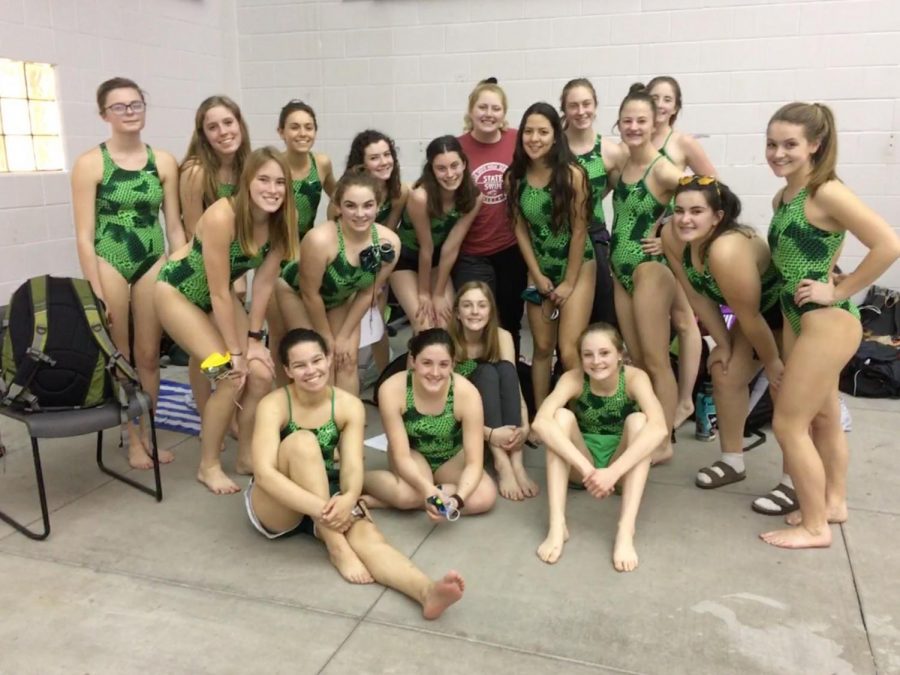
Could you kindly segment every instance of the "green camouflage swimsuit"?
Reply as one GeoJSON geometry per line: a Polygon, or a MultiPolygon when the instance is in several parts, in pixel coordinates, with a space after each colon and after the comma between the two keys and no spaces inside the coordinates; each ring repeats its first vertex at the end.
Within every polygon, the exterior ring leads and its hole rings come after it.
{"type": "Polygon", "coordinates": [[[386,219],[390,216],[392,209],[393,205],[392,201],[389,197],[385,202],[380,204],[376,215],[375,222],[379,224],[384,224],[386,219]]]}
{"type": "MultiPolygon", "coordinates": [[[[430,218],[432,240],[434,249],[440,247],[444,242],[461,215],[454,206],[450,211],[440,216],[430,218]]],[[[404,209],[397,232],[403,247],[418,252],[419,246],[413,223],[405,209],[404,209]]]]}
{"type": "Polygon", "coordinates": [[[220,198],[228,197],[232,196],[235,192],[236,186],[233,184],[219,183],[217,187],[217,198],[222,199],[220,198]]]}
{"type": "Polygon", "coordinates": [[[606,224],[603,206],[603,198],[607,188],[608,177],[601,151],[601,135],[597,133],[594,147],[586,153],[576,156],[577,161],[585,169],[590,187],[592,204],[592,217],[589,227],[590,233],[606,229],[606,224]]]}
{"type": "MultiPolygon", "coordinates": [[[[712,300],[721,306],[728,304],[721,291],[709,268],[708,257],[703,263],[705,268],[702,272],[693,266],[690,245],[684,247],[682,263],[683,268],[692,287],[700,294],[712,300]]],[[[761,289],[760,302],[760,313],[764,313],[776,305],[779,298],[780,290],[779,275],[771,260],[768,266],[760,278],[761,289]]]]}
{"type": "Polygon", "coordinates": [[[610,243],[610,261],[614,275],[629,294],[633,293],[634,285],[633,275],[638,265],[648,262],[659,262],[665,264],[665,257],[661,255],[652,255],[644,253],[641,243],[642,238],[652,237],[655,224],[665,209],[665,204],[661,204],[648,189],[646,179],[653,166],[663,155],[656,156],[636,183],[626,184],[621,178],[615,187],[613,193],[614,223],[610,243]]]}
{"type": "Polygon", "coordinates": [[[324,464],[329,484],[329,494],[333,495],[340,491],[340,470],[335,465],[334,459],[335,451],[339,443],[340,435],[335,419],[335,392],[333,386],[331,394],[331,415],[329,421],[317,428],[306,428],[299,425],[293,420],[291,397],[288,387],[286,384],[284,388],[287,399],[288,407],[288,423],[279,431],[282,442],[293,433],[303,430],[311,432],[315,437],[319,446],[324,464]]]}
{"type": "Polygon", "coordinates": [[[584,376],[582,392],[573,402],[572,407],[577,420],[579,430],[583,433],[611,435],[622,435],[626,417],[631,414],[640,410],[638,404],[627,395],[625,370],[623,366],[619,371],[616,392],[610,396],[598,396],[591,391],[589,376],[585,372],[584,376]]]}
{"type": "MultiPolygon", "coordinates": [[[[772,255],[772,260],[781,278],[782,283],[780,299],[782,311],[796,335],[800,334],[802,314],[824,307],[813,302],[798,306],[794,301],[794,294],[799,283],[806,278],[828,284],[835,257],[845,239],[845,232],[829,232],[819,229],[808,221],[805,212],[805,205],[808,194],[807,188],[803,188],[789,203],[781,202],[776,210],[769,227],[768,240],[772,255]]],[[[859,309],[849,300],[842,300],[831,305],[849,311],[855,318],[860,319],[859,309]]]]}
{"type": "Polygon", "coordinates": [[[415,406],[413,387],[413,371],[407,370],[406,409],[402,416],[410,447],[423,455],[433,472],[456,455],[463,446],[462,424],[454,417],[454,392],[452,375],[449,385],[446,402],[443,411],[436,415],[428,415],[420,413],[415,406]]]}
{"type": "Polygon", "coordinates": [[[97,255],[116,269],[129,284],[137,282],[157,261],[164,253],[164,236],[159,220],[159,212],[163,199],[163,190],[153,152],[150,146],[146,146],[147,161],[144,167],[138,170],[127,170],[117,166],[111,157],[104,142],[100,146],[103,163],[103,177],[96,190],[94,247],[97,255]]]}
{"type": "MultiPolygon", "coordinates": [[[[310,153],[311,164],[310,171],[306,178],[292,181],[292,189],[297,211],[299,236],[301,243],[304,236],[312,229],[320,201],[323,188],[318,172],[314,154],[310,153]]],[[[299,262],[291,261],[282,266],[281,276],[295,291],[299,291],[299,262]]]]}
{"type": "Polygon", "coordinates": [[[478,362],[474,359],[467,359],[457,363],[454,368],[454,372],[468,379],[478,366],[478,362]]]}
{"type": "MultiPolygon", "coordinates": [[[[351,265],[347,259],[341,224],[339,220],[336,224],[338,243],[338,251],[336,257],[327,266],[323,275],[319,292],[327,311],[343,304],[357,292],[372,286],[375,282],[376,274],[358,267],[351,265]]],[[[376,222],[371,225],[372,244],[377,249],[379,245],[379,239],[376,222]]]]}
{"type": "MultiPolygon", "coordinates": [[[[572,234],[567,223],[557,233],[551,228],[553,203],[549,186],[534,189],[524,178],[520,183],[520,193],[519,202],[522,215],[529,226],[529,233],[533,250],[541,272],[556,286],[563,282],[567,271],[569,250],[572,234]]],[[[594,261],[594,250],[590,237],[585,237],[583,257],[583,261],[594,261]]]]}
{"type": "MultiPolygon", "coordinates": [[[[161,269],[158,279],[176,288],[193,304],[207,313],[212,310],[211,296],[203,258],[202,243],[199,236],[195,234],[189,254],[181,259],[168,261],[161,269]]],[[[254,256],[249,256],[241,250],[240,242],[236,239],[231,242],[229,249],[230,275],[230,285],[248,271],[259,267],[270,250],[270,245],[267,241],[254,256]]]]}

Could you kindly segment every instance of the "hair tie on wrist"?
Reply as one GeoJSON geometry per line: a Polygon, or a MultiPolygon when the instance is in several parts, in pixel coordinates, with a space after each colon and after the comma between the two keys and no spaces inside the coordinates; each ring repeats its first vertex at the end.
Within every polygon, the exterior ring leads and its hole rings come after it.
{"type": "Polygon", "coordinates": [[[455,500],[457,505],[457,510],[462,510],[465,504],[463,500],[458,493],[454,493],[451,497],[451,499],[455,500]]]}

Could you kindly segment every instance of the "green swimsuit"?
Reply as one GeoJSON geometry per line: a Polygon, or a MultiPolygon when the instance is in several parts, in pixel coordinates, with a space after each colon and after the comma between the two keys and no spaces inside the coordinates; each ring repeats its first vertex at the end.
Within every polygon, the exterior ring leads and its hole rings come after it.
{"type": "Polygon", "coordinates": [[[661,255],[651,255],[644,252],[641,243],[642,239],[653,236],[654,225],[665,210],[665,204],[661,204],[649,190],[646,183],[646,178],[653,166],[663,155],[657,155],[636,183],[627,184],[620,178],[613,192],[614,223],[610,243],[610,261],[614,275],[629,294],[633,293],[634,285],[633,275],[638,265],[648,262],[659,262],[665,264],[665,257],[661,255]]]}
{"type": "Polygon", "coordinates": [[[604,468],[608,465],[620,442],[626,418],[631,414],[640,410],[636,402],[628,397],[626,389],[626,376],[624,366],[619,372],[616,392],[610,396],[598,396],[591,391],[589,376],[585,372],[582,392],[573,402],[571,406],[575,415],[579,429],[593,457],[595,468],[604,468]]]}
{"type": "Polygon", "coordinates": [[[217,198],[219,199],[232,196],[235,192],[236,186],[233,184],[219,183],[217,187],[217,198]]]}
{"type": "Polygon", "coordinates": [[[138,170],[127,170],[117,166],[111,157],[104,142],[100,146],[103,163],[103,177],[96,190],[94,243],[96,254],[116,269],[129,284],[137,282],[157,261],[164,253],[164,236],[159,221],[159,210],[163,200],[163,190],[153,152],[150,146],[146,146],[147,161],[144,167],[138,170]]]}
{"type": "MultiPolygon", "coordinates": [[[[441,216],[430,218],[432,240],[434,249],[439,249],[462,214],[454,207],[449,211],[441,216]]],[[[419,247],[413,223],[404,209],[397,232],[403,248],[418,251],[419,247]]]]}
{"type": "Polygon", "coordinates": [[[329,484],[329,494],[334,495],[340,491],[340,469],[335,466],[334,455],[339,442],[340,434],[335,421],[335,392],[333,386],[331,394],[331,415],[329,421],[317,428],[306,428],[299,425],[293,420],[291,397],[287,384],[284,388],[288,405],[288,421],[280,431],[280,437],[282,441],[295,432],[303,430],[311,432],[315,437],[320,448],[329,484]]]}
{"type": "Polygon", "coordinates": [[[475,370],[479,364],[475,359],[467,359],[457,363],[454,368],[454,372],[468,379],[475,370]]]}
{"type": "MultiPolygon", "coordinates": [[[[520,183],[520,193],[519,202],[522,215],[529,225],[529,232],[533,250],[541,272],[556,286],[563,282],[567,271],[569,250],[572,232],[567,225],[555,233],[551,226],[553,203],[549,186],[542,188],[533,188],[524,178],[520,183]]],[[[583,261],[594,261],[594,250],[590,237],[585,237],[583,257],[583,261]]]]}
{"type": "MultiPolygon", "coordinates": [[[[824,307],[813,303],[807,303],[801,307],[794,302],[794,294],[799,283],[806,278],[824,283],[828,282],[835,258],[843,243],[845,232],[827,232],[816,227],[807,220],[805,213],[805,204],[809,193],[804,187],[789,203],[780,202],[772,219],[768,234],[768,241],[772,254],[772,260],[781,278],[781,309],[796,335],[801,333],[801,314],[824,307]]],[[[860,315],[856,306],[849,300],[842,300],[831,305],[849,312],[859,320],[860,315]]]]}
{"type": "Polygon", "coordinates": [[[591,193],[591,199],[593,204],[591,221],[589,225],[589,231],[594,232],[606,229],[606,224],[603,206],[603,198],[607,187],[608,177],[601,151],[601,135],[597,134],[594,146],[591,150],[584,154],[575,156],[577,160],[584,169],[587,175],[591,193]]]}
{"type": "Polygon", "coordinates": [[[386,219],[390,216],[392,210],[393,204],[390,198],[383,203],[379,206],[376,216],[375,222],[379,224],[384,224],[386,219]]]}
{"type": "MultiPolygon", "coordinates": [[[[193,304],[208,314],[212,309],[211,296],[203,258],[202,243],[199,237],[195,234],[191,248],[186,257],[178,260],[170,260],[161,269],[158,279],[176,288],[193,304]]],[[[256,269],[261,265],[270,248],[269,242],[265,243],[254,256],[247,256],[241,248],[239,241],[235,239],[231,243],[229,249],[230,275],[229,283],[231,284],[251,269],[256,269]]]]}
{"type": "MultiPolygon", "coordinates": [[[[309,173],[306,178],[292,181],[292,189],[297,212],[299,241],[312,229],[320,201],[323,188],[320,180],[314,155],[310,152],[311,165],[309,173]]],[[[282,265],[281,276],[295,291],[299,291],[299,263],[295,260],[282,265]]]]}
{"type": "MultiPolygon", "coordinates": [[[[338,252],[336,257],[328,264],[323,275],[319,292],[327,311],[341,305],[357,292],[372,286],[375,282],[376,274],[358,267],[351,265],[347,259],[341,223],[336,222],[338,241],[338,252]]],[[[379,245],[379,239],[376,222],[371,225],[372,244],[377,249],[379,245]]]]}
{"type": "MultiPolygon", "coordinates": [[[[709,268],[708,259],[704,261],[704,268],[702,272],[693,266],[690,245],[684,247],[682,266],[691,285],[698,293],[712,300],[721,306],[728,304],[721,291],[709,268]]],[[[778,303],[780,291],[779,275],[774,265],[771,261],[761,277],[760,313],[764,314],[778,303]]]]}
{"type": "Polygon", "coordinates": [[[462,448],[463,439],[461,423],[454,417],[454,392],[452,375],[449,386],[446,401],[443,411],[436,415],[428,415],[420,413],[415,406],[413,387],[413,374],[410,369],[407,373],[406,398],[406,409],[402,416],[410,447],[423,455],[433,472],[456,455],[462,448]]]}

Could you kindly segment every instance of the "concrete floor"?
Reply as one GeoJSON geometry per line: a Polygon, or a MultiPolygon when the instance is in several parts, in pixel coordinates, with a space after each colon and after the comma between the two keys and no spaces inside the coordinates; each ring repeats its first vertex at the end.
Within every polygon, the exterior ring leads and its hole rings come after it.
{"type": "MultiPolygon", "coordinates": [[[[829,550],[789,552],[763,545],[755,535],[780,523],[750,511],[750,500],[778,482],[780,456],[772,440],[747,455],[748,480],[716,491],[702,492],[692,485],[696,469],[714,459],[718,445],[696,442],[688,425],[681,430],[673,464],[653,469],[638,524],[639,570],[618,575],[609,564],[618,498],[599,504],[583,492],[569,493],[569,525],[572,537],[559,564],[547,567],[533,553],[545,534],[547,508],[544,496],[520,504],[501,500],[491,514],[435,527],[420,513],[378,512],[375,518],[389,539],[432,576],[457,568],[468,582],[465,598],[436,622],[425,622],[413,602],[379,586],[350,586],[330,567],[323,546],[306,536],[268,543],[248,525],[241,496],[213,497],[195,481],[198,439],[161,431],[161,446],[175,450],[178,461],[163,468],[165,499],[161,504],[99,473],[93,461],[92,437],[44,442],[43,459],[52,512],[52,534],[47,542],[32,542],[0,522],[0,673],[472,673],[899,673],[900,669],[900,496],[896,486],[900,402],[848,399],[853,414],[850,522],[834,529],[835,543],[829,550]]],[[[10,455],[0,462],[0,508],[29,522],[39,518],[31,458],[23,428],[3,420],[0,429],[10,455]]],[[[530,450],[527,460],[543,483],[541,454],[530,450]]],[[[117,465],[127,466],[110,435],[107,446],[117,465]]],[[[384,454],[367,449],[369,466],[383,465],[384,454]]],[[[374,410],[370,410],[368,436],[381,431],[374,410]]],[[[224,457],[230,469],[234,447],[224,457]]]]}

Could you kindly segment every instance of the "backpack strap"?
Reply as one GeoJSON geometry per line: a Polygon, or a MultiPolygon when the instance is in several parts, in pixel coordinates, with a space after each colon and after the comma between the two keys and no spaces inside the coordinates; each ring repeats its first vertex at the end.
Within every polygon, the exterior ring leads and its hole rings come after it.
{"type": "Polygon", "coordinates": [[[7,406],[16,401],[24,401],[30,410],[39,411],[40,407],[35,396],[28,391],[28,387],[35,376],[37,372],[39,364],[46,363],[52,366],[57,362],[42,351],[46,347],[48,327],[47,284],[46,274],[29,279],[29,287],[33,311],[34,332],[31,344],[25,351],[24,357],[19,365],[12,382],[4,393],[2,403],[7,406]]]}
{"type": "MultiPolygon", "coordinates": [[[[72,278],[70,281],[75,292],[94,339],[98,346],[108,359],[107,370],[115,388],[115,393],[121,408],[120,418],[123,425],[128,421],[127,413],[132,393],[140,389],[140,382],[136,372],[130,363],[115,346],[108,333],[104,316],[97,304],[97,300],[88,282],[79,278],[72,278]]],[[[123,430],[122,438],[123,446],[128,449],[128,436],[123,430]]],[[[149,412],[141,398],[141,400],[142,415],[149,412]]]]}

